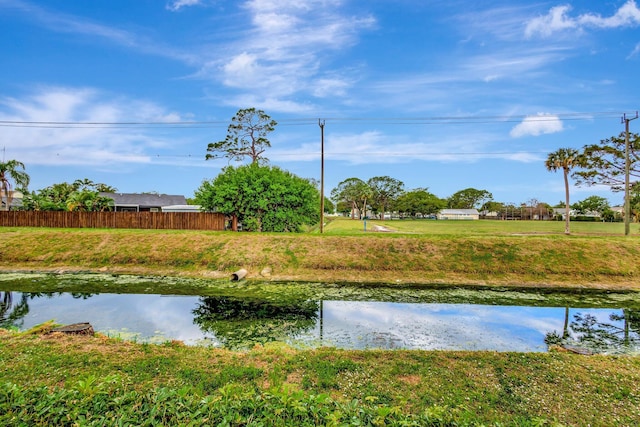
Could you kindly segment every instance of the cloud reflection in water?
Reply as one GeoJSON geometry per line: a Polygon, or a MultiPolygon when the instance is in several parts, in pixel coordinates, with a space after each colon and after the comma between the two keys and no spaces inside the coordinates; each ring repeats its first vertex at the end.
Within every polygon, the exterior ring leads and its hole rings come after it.
{"type": "MultiPolygon", "coordinates": [[[[345,348],[381,348],[522,351],[546,351],[545,334],[554,331],[561,331],[563,327],[565,308],[480,305],[337,301],[323,301],[314,327],[291,338],[291,343],[306,346],[324,345],[345,348]]],[[[203,332],[194,322],[193,312],[201,297],[118,294],[98,294],[85,299],[73,298],[69,293],[50,297],[38,297],[29,300],[29,313],[25,316],[22,327],[26,329],[52,319],[61,324],[90,322],[96,331],[117,335],[120,330],[124,336],[133,334],[137,341],[147,341],[154,338],[182,340],[187,344],[196,344],[204,341],[213,345],[220,345],[213,333],[203,332]]],[[[620,310],[606,309],[571,309],[572,314],[576,312],[589,313],[603,319],[620,310]]]]}

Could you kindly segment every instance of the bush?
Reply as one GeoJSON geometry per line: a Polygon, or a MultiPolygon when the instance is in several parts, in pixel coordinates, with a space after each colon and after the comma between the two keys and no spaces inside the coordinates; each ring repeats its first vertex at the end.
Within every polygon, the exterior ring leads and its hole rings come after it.
{"type": "Polygon", "coordinates": [[[246,231],[289,232],[300,232],[305,225],[312,225],[318,222],[320,205],[319,192],[309,181],[278,168],[253,164],[235,168],[231,166],[224,168],[221,174],[211,181],[204,181],[195,194],[195,201],[208,211],[217,211],[229,216],[235,215],[246,231]]]}

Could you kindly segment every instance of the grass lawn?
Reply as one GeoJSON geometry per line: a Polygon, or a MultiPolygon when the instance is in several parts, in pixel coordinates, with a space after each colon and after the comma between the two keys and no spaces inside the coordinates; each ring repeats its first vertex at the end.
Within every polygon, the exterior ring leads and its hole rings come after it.
{"type": "Polygon", "coordinates": [[[512,353],[433,351],[350,351],[327,348],[300,351],[281,346],[257,347],[247,352],[184,346],[174,342],[163,345],[142,345],[100,337],[74,337],[36,333],[17,334],[0,330],[0,420],[2,426],[35,425],[157,425],[308,426],[322,425],[475,426],[637,426],[640,421],[640,357],[581,356],[567,353],[512,353]]]}
{"type": "MultiPolygon", "coordinates": [[[[518,234],[536,234],[563,235],[565,223],[561,221],[517,221],[483,220],[383,220],[368,219],[366,223],[368,232],[375,232],[375,226],[382,226],[394,232],[427,235],[470,236],[476,235],[489,236],[500,236],[518,234]]],[[[624,236],[624,223],[584,222],[571,222],[570,226],[572,235],[580,236],[585,235],[593,236],[598,235],[624,236]]],[[[346,235],[360,233],[364,233],[364,221],[342,217],[327,217],[324,232],[330,235],[346,235]]],[[[640,238],[640,225],[632,223],[631,234],[640,238]]]]}

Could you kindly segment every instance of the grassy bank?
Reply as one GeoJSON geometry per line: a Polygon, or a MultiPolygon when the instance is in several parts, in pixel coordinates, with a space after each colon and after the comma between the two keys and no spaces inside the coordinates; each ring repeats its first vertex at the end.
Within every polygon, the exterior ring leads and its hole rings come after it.
{"type": "Polygon", "coordinates": [[[640,233],[626,237],[618,233],[622,224],[580,223],[573,225],[574,233],[568,237],[562,234],[563,225],[556,222],[530,221],[406,221],[368,222],[368,232],[363,231],[363,221],[339,220],[326,225],[325,234],[265,234],[220,232],[18,228],[0,230],[0,269],[68,269],[214,277],[227,277],[240,267],[248,270],[248,279],[298,280],[350,282],[485,284],[542,286],[553,285],[632,289],[640,290],[640,233]],[[375,232],[380,226],[392,232],[375,232]]]}
{"type": "Polygon", "coordinates": [[[487,425],[588,425],[592,426],[635,425],[640,421],[640,358],[634,357],[581,356],[565,353],[529,354],[483,352],[345,351],[327,348],[298,352],[284,347],[260,347],[241,353],[217,349],[183,347],[178,342],[161,345],[141,345],[99,337],[78,337],[0,332],[0,422],[4,425],[71,425],[78,424],[115,425],[119,423],[138,425],[217,425],[487,425]]]}

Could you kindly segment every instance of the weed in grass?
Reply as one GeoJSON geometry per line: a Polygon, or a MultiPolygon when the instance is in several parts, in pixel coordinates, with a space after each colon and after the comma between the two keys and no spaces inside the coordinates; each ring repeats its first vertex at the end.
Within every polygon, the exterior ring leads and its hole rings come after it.
{"type": "Polygon", "coordinates": [[[247,367],[230,365],[232,366],[224,366],[211,382],[212,389],[218,389],[226,385],[238,383],[247,385],[253,383],[258,379],[262,378],[263,372],[262,370],[254,367],[247,366],[247,367]]]}
{"type": "Polygon", "coordinates": [[[288,258],[289,262],[289,266],[294,267],[298,267],[299,263],[299,261],[294,251],[287,247],[284,252],[284,253],[288,258]]]}
{"type": "Polygon", "coordinates": [[[307,380],[303,380],[303,386],[309,386],[311,381],[315,387],[319,387],[321,389],[338,389],[340,386],[340,376],[350,371],[354,371],[358,370],[358,365],[351,360],[347,359],[327,360],[319,358],[315,358],[312,360],[307,360],[309,370],[312,371],[315,377],[315,381],[307,376],[307,380]]]}

